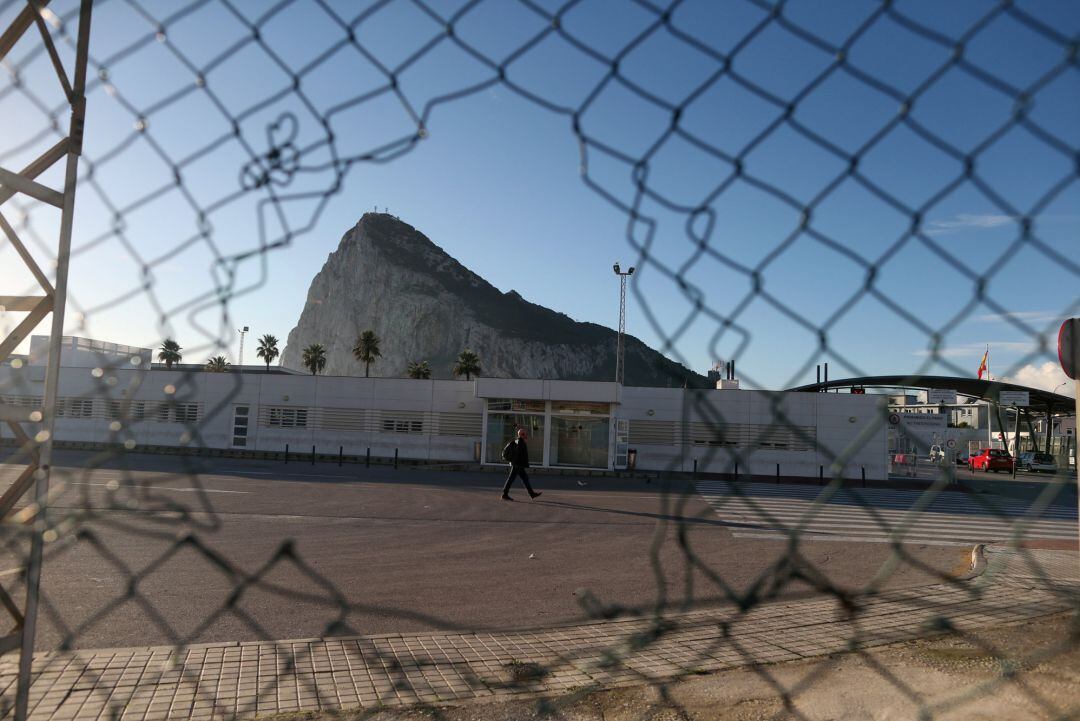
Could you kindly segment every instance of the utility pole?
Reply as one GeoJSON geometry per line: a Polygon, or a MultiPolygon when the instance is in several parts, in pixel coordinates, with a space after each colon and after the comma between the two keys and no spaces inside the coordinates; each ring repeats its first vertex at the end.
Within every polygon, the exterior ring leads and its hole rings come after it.
{"type": "MultiPolygon", "coordinates": [[[[1058,337],[1058,357],[1065,375],[1074,381],[1075,403],[1075,409],[1076,417],[1080,417],[1080,317],[1065,320],[1060,327],[1058,337]]],[[[1076,473],[1078,488],[1080,488],[1080,463],[1077,463],[1076,473]]],[[[1066,465],[1068,462],[1068,454],[1066,454],[1066,465]]]]}
{"type": "Polygon", "coordinates": [[[619,322],[617,340],[616,365],[616,375],[615,380],[617,384],[622,385],[624,381],[625,363],[624,359],[625,345],[624,337],[625,333],[625,316],[626,284],[627,278],[635,272],[635,267],[630,267],[625,273],[621,270],[619,262],[615,262],[613,266],[614,273],[619,277],[620,289],[619,314],[619,322]]]}

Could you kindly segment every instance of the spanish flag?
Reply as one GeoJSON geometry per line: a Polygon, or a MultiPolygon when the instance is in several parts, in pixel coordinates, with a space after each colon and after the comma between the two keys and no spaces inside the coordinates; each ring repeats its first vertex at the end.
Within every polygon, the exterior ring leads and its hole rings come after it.
{"type": "Polygon", "coordinates": [[[978,378],[982,379],[984,373],[988,372],[988,347],[987,347],[978,369],[978,378]]]}

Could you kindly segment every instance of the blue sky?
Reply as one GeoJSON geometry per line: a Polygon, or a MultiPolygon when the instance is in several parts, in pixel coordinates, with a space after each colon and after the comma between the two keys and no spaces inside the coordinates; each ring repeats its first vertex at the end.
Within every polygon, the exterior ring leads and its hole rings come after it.
{"type": "MultiPolygon", "coordinates": [[[[1078,313],[1080,182],[1073,159],[1080,144],[1080,68],[1066,54],[1080,33],[1080,5],[1024,2],[1005,12],[991,2],[894,2],[888,11],[870,0],[784,3],[775,15],[765,3],[688,1],[658,8],[621,0],[574,2],[559,15],[562,36],[543,15],[562,3],[486,0],[453,21],[455,38],[497,65],[524,46],[499,83],[494,71],[449,39],[442,24],[414,2],[293,2],[263,21],[269,2],[142,3],[106,0],[95,11],[85,159],[75,227],[70,326],[75,333],[137,346],[175,335],[193,360],[238,347],[238,326],[284,339],[300,314],[309,281],[363,211],[387,207],[493,284],[581,320],[617,324],[617,286],[610,263],[636,264],[627,330],[703,373],[717,359],[737,358],[740,374],[754,386],[783,387],[813,380],[814,364],[829,360],[833,377],[859,373],[974,372],[988,344],[995,374],[1054,384],[1053,341],[1061,316],[1078,313]],[[281,146],[283,162],[260,188],[249,182],[266,171],[269,145],[281,146]],[[1030,94],[1025,123],[1013,122],[1017,91],[1030,94]],[[298,92],[266,48],[301,77],[298,92]],[[464,89],[469,95],[431,106],[430,101],[464,89]],[[965,178],[964,157],[973,157],[975,179],[965,178]],[[342,25],[359,18],[351,45],[342,25]],[[1032,220],[1032,235],[1024,241],[1020,218],[1032,220]],[[617,57],[620,81],[610,80],[610,61],[617,57]],[[963,64],[949,63],[963,39],[963,64]],[[413,143],[422,116],[425,137],[413,143]]],[[[27,36],[7,59],[32,97],[0,75],[0,166],[18,168],[53,141],[46,113],[63,104],[48,63],[27,36]]],[[[2,210],[27,238],[48,238],[56,224],[52,209],[7,203],[2,210]]],[[[29,289],[10,248],[0,246],[0,281],[4,288],[29,289]]],[[[430,12],[449,21],[464,2],[427,2],[430,12]]],[[[8,20],[22,3],[0,3],[0,20],[8,20]]],[[[58,17],[69,15],[73,2],[55,2],[58,17]]],[[[10,328],[20,316],[6,314],[0,328],[10,328]]]]}

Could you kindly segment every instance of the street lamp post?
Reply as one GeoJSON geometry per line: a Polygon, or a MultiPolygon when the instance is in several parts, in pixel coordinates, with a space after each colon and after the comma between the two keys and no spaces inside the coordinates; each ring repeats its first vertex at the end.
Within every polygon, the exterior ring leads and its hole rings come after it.
{"type": "Polygon", "coordinates": [[[625,273],[621,270],[619,262],[615,262],[613,266],[614,273],[619,277],[620,289],[619,316],[619,322],[617,340],[616,367],[616,383],[620,385],[624,383],[624,357],[625,345],[624,341],[625,327],[625,310],[626,284],[627,278],[635,272],[635,267],[630,267],[625,273]]]}
{"type": "Polygon", "coordinates": [[[238,372],[242,374],[243,370],[244,339],[246,333],[250,331],[248,326],[244,326],[242,329],[238,329],[240,336],[240,340],[238,366],[238,372]]]}

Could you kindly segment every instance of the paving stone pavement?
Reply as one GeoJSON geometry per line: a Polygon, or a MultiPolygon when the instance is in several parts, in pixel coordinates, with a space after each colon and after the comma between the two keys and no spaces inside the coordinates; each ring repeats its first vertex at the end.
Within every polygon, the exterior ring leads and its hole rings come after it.
{"type": "MultiPolygon", "coordinates": [[[[688,674],[815,657],[922,637],[950,628],[970,629],[1038,617],[1080,607],[1080,559],[1075,551],[1013,550],[990,546],[986,573],[978,578],[860,596],[847,606],[832,597],[757,605],[745,612],[730,608],[677,613],[653,619],[629,618],[510,633],[429,633],[134,648],[102,649],[44,653],[35,656],[30,718],[45,721],[108,719],[139,720],[180,718],[229,719],[292,711],[353,709],[511,694],[556,694],[570,690],[657,682],[688,674]]],[[[18,655],[0,656],[0,711],[8,718],[14,700],[18,655]]]]}

